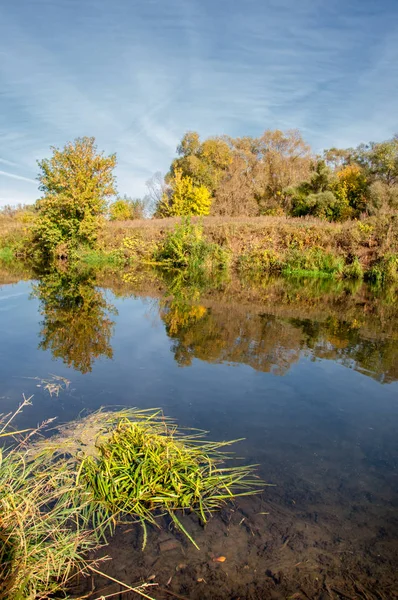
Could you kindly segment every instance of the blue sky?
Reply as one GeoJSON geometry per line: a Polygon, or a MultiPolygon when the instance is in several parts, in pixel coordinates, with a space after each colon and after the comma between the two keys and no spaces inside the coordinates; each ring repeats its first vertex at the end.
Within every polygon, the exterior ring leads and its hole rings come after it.
{"type": "Polygon", "coordinates": [[[100,149],[118,154],[118,191],[135,197],[145,193],[145,181],[156,171],[166,171],[175,152],[176,145],[186,130],[197,130],[204,136],[221,133],[232,135],[258,135],[267,128],[299,128],[316,150],[335,145],[350,146],[364,141],[386,139],[398,131],[398,0],[134,0],[0,0],[0,204],[34,201],[38,197],[36,160],[49,155],[50,145],[60,146],[77,136],[94,135],[100,149]]]}

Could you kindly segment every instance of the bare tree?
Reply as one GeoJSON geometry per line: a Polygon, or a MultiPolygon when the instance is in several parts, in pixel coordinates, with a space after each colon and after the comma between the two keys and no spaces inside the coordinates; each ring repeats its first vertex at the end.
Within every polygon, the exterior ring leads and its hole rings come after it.
{"type": "Polygon", "coordinates": [[[161,202],[169,187],[165,181],[164,177],[161,172],[157,171],[146,183],[148,194],[144,198],[146,209],[148,216],[153,216],[161,202]]]}

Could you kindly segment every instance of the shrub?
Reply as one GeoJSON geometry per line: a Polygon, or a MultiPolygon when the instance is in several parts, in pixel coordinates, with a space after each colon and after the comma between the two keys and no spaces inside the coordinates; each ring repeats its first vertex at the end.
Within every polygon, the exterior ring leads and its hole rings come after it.
{"type": "Polygon", "coordinates": [[[353,260],[350,264],[346,264],[343,269],[343,277],[350,279],[358,279],[358,280],[363,278],[364,274],[363,268],[357,256],[355,256],[353,260]]]}
{"type": "Polygon", "coordinates": [[[244,254],[239,257],[238,266],[238,270],[243,274],[246,272],[259,272],[276,273],[281,271],[281,261],[278,255],[271,250],[256,248],[244,254]]]}
{"type": "Polygon", "coordinates": [[[131,199],[125,196],[123,198],[119,198],[109,206],[109,217],[111,221],[122,221],[138,219],[143,219],[144,217],[145,208],[143,200],[139,199],[131,199]]]}
{"type": "Polygon", "coordinates": [[[367,271],[366,275],[366,279],[374,283],[379,284],[387,282],[395,282],[398,278],[398,255],[394,254],[389,254],[380,259],[367,271]]]}
{"type": "Polygon", "coordinates": [[[160,263],[175,268],[186,269],[191,272],[206,268],[209,269],[226,267],[230,254],[217,244],[208,243],[203,234],[203,227],[192,223],[189,218],[185,218],[181,222],[175,226],[174,230],[168,233],[162,243],[155,252],[155,260],[160,263]]]}
{"type": "Polygon", "coordinates": [[[13,252],[12,248],[11,248],[7,246],[7,247],[0,248],[0,261],[4,262],[5,263],[12,263],[15,258],[14,252],[13,252]]]}
{"type": "Polygon", "coordinates": [[[351,211],[347,199],[338,198],[330,191],[325,191],[314,194],[304,195],[295,195],[292,200],[292,207],[291,212],[293,216],[304,216],[309,215],[314,216],[331,221],[340,221],[349,218],[351,211]]]}

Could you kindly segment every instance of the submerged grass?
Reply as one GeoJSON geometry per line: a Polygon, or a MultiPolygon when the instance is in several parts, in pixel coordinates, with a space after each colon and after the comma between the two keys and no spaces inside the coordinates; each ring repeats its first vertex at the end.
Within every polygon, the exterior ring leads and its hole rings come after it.
{"type": "Polygon", "coordinates": [[[220,448],[232,444],[199,441],[197,433],[189,434],[180,431],[157,413],[152,414],[139,422],[124,418],[120,421],[108,440],[98,446],[99,456],[86,458],[82,465],[80,481],[85,478],[96,499],[109,515],[124,514],[132,515],[143,523],[156,523],[157,514],[167,513],[178,527],[186,534],[196,547],[195,542],[183,527],[176,515],[176,511],[187,510],[195,512],[204,522],[228,500],[239,495],[252,494],[259,484],[259,480],[254,478],[252,467],[223,467],[227,455],[220,452],[220,448]]]}
{"type": "MultiPolygon", "coordinates": [[[[237,495],[254,493],[259,487],[259,480],[254,477],[252,467],[225,467],[224,462],[228,455],[221,453],[219,449],[227,444],[200,441],[198,432],[182,432],[159,411],[131,411],[99,412],[61,429],[58,435],[32,443],[32,436],[41,431],[14,432],[10,429],[12,417],[0,419],[0,438],[12,438],[14,445],[0,451],[0,600],[47,599],[64,592],[78,573],[98,572],[97,565],[87,558],[89,550],[98,549],[120,520],[128,515],[143,525],[145,533],[147,523],[154,524],[159,515],[168,513],[177,527],[196,545],[177,517],[178,511],[194,511],[205,522],[212,512],[237,495]]],[[[128,589],[149,599],[142,586],[128,589]]],[[[31,403],[29,398],[23,402],[19,410],[31,403]]]]}

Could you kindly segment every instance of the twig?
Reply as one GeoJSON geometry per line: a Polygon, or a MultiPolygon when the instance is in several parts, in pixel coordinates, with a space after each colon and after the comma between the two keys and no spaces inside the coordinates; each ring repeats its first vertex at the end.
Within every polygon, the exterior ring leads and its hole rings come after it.
{"type": "Polygon", "coordinates": [[[183,596],[177,594],[171,591],[164,588],[159,588],[160,591],[164,593],[168,594],[179,600],[189,600],[189,599],[183,596]]]}
{"type": "MultiPolygon", "coordinates": [[[[134,592],[142,597],[146,598],[148,600],[157,600],[144,593],[139,587],[144,587],[156,586],[159,584],[148,584],[146,583],[141,586],[135,588],[124,583],[112,577],[111,576],[96,569],[90,565],[87,565],[89,569],[97,574],[114,582],[120,585],[126,589],[126,591],[130,591],[134,592]]],[[[97,600],[101,600],[101,597],[96,599],[97,600]]]]}

